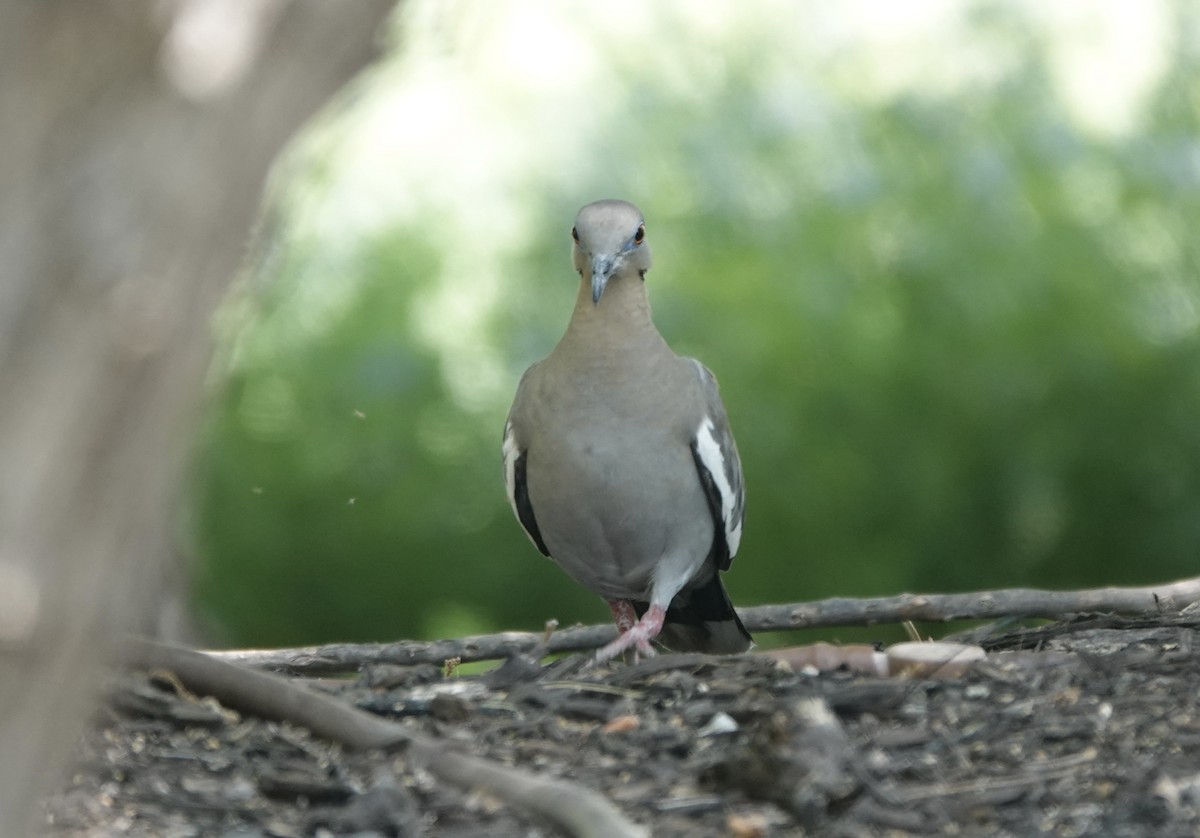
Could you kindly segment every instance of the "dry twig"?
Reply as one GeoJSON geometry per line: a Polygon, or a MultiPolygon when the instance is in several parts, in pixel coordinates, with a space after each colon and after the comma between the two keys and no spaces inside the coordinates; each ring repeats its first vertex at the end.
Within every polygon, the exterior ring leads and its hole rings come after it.
{"type": "MultiPolygon", "coordinates": [[[[1153,586],[1139,587],[1111,587],[1071,591],[1014,589],[952,594],[908,594],[879,598],[833,598],[814,602],[760,606],[738,609],[747,629],[758,632],[912,621],[939,621],[1009,617],[1032,617],[1053,619],[1080,612],[1141,613],[1159,611],[1175,611],[1200,600],[1200,577],[1153,586]]],[[[382,644],[336,644],[288,649],[211,651],[219,659],[251,666],[295,673],[326,674],[351,671],[374,664],[442,663],[455,656],[465,662],[503,658],[518,654],[532,655],[597,649],[616,636],[612,624],[567,628],[546,637],[544,633],[508,632],[438,641],[404,641],[382,644]]]]}
{"type": "Polygon", "coordinates": [[[753,607],[739,611],[750,631],[773,631],[805,628],[915,621],[945,621],[957,619],[994,619],[1002,617],[1058,619],[1071,614],[1089,612],[1140,613],[1160,611],[1177,611],[1200,599],[1200,577],[1142,587],[1110,587],[1069,591],[1054,591],[1021,588],[951,594],[905,594],[881,598],[833,598],[810,603],[753,607]]]}

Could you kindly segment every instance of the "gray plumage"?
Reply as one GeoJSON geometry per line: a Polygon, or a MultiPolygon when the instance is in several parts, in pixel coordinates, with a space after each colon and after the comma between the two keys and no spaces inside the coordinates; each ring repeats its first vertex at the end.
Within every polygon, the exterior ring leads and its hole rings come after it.
{"type": "Polygon", "coordinates": [[[741,467],[714,376],[696,360],[675,355],[653,324],[643,278],[651,263],[641,211],[627,202],[608,200],[581,208],[573,230],[573,263],[582,280],[567,331],[550,355],[523,374],[506,426],[503,448],[508,495],[514,511],[534,543],[580,584],[608,600],[622,632],[600,655],[608,658],[628,648],[651,655],[650,640],[659,637],[670,649],[734,653],[746,650],[752,642],[729,601],[717,573],[728,568],[740,540],[744,502],[741,467]]]}

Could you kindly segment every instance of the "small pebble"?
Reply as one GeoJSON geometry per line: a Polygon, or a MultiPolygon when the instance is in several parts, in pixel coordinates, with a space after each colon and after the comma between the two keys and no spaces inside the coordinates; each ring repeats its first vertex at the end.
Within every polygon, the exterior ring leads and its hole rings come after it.
{"type": "Polygon", "coordinates": [[[739,728],[738,723],[730,716],[722,711],[714,714],[707,724],[697,732],[699,736],[704,737],[726,734],[736,732],[739,728]]]}

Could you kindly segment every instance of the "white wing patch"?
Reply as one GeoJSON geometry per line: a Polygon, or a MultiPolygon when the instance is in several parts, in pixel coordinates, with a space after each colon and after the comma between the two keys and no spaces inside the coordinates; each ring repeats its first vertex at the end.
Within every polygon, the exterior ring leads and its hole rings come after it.
{"type": "Polygon", "coordinates": [[[520,454],[516,440],[514,430],[511,422],[506,422],[502,446],[502,453],[504,465],[506,493],[511,506],[515,515],[520,518],[517,508],[515,493],[515,474],[516,464],[520,454]]]}
{"type": "Polygon", "coordinates": [[[701,461],[711,475],[721,500],[721,511],[730,558],[736,554],[740,541],[742,530],[742,521],[733,520],[737,499],[729,480],[725,454],[715,432],[715,427],[710,417],[705,416],[696,432],[697,448],[701,461]]]}

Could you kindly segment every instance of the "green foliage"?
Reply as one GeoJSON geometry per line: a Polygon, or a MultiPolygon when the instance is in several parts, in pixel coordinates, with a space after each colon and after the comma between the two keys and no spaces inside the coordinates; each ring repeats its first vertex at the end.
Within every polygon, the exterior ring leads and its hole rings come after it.
{"type": "MultiPolygon", "coordinates": [[[[530,547],[504,504],[497,443],[519,371],[549,350],[565,322],[574,290],[565,237],[575,208],[596,197],[625,196],[643,207],[657,263],[649,276],[658,325],[677,350],[702,358],[719,376],[743,457],[749,493],[746,537],[727,581],[738,603],[998,585],[1082,585],[1148,582],[1195,573],[1200,547],[1200,297],[1196,236],[1200,204],[1196,15],[1183,2],[1172,7],[1173,54],[1132,130],[1105,135],[1077,124],[1052,81],[1050,40],[1008,8],[977,4],[957,35],[995,63],[969,86],[868,95],[852,70],[868,48],[826,65],[817,53],[792,53],[768,16],[720,47],[723,71],[699,98],[686,86],[644,84],[647,70],[622,49],[603,54],[614,95],[587,100],[596,129],[567,140],[536,130],[540,112],[523,113],[528,140],[553,159],[575,156],[575,168],[529,167],[504,179],[504,199],[489,198],[529,228],[454,210],[465,195],[335,246],[321,234],[287,235],[265,290],[244,290],[240,302],[248,311],[197,459],[194,503],[203,605],[242,643],[384,638],[603,618],[606,610],[530,547]]],[[[655,60],[702,73],[695,45],[684,33],[655,60]]],[[[487,124],[479,130],[478,153],[489,152],[487,124]]]]}

